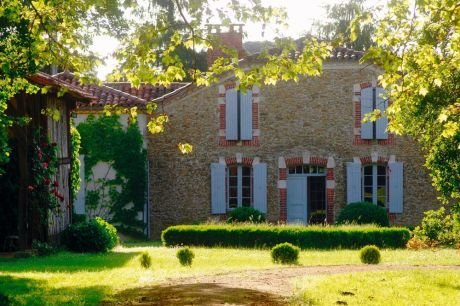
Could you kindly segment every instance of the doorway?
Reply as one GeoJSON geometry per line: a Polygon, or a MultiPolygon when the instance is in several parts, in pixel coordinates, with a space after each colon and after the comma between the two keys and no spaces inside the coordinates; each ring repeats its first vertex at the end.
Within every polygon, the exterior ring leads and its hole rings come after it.
{"type": "Polygon", "coordinates": [[[326,218],[326,169],[320,166],[302,165],[301,166],[291,167],[289,169],[287,181],[287,222],[293,224],[313,224],[324,223],[326,218]]]}

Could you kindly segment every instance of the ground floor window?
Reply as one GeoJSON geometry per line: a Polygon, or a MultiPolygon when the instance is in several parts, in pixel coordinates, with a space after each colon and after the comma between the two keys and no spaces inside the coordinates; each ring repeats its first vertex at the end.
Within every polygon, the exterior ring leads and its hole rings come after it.
{"type": "Polygon", "coordinates": [[[252,171],[252,167],[249,167],[241,165],[235,165],[227,167],[227,179],[228,201],[228,208],[232,209],[239,207],[250,207],[252,203],[253,186],[252,171]]]}
{"type": "Polygon", "coordinates": [[[387,179],[386,166],[373,164],[374,165],[367,165],[363,167],[363,172],[362,176],[363,180],[362,187],[363,185],[363,201],[371,202],[378,205],[382,207],[386,207],[387,189],[387,179]]]}

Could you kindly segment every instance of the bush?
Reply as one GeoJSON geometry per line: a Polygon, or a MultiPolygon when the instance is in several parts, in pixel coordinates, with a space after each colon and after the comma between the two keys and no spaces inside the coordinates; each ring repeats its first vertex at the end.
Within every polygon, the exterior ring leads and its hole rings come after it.
{"type": "Polygon", "coordinates": [[[380,263],[381,259],[381,257],[379,249],[374,245],[370,245],[363,247],[360,251],[360,258],[362,263],[369,264],[376,264],[380,263]]]}
{"type": "Polygon", "coordinates": [[[71,225],[62,233],[62,242],[70,251],[79,252],[106,252],[115,247],[118,242],[117,230],[110,224],[101,218],[97,217],[95,219],[71,225]]]}
{"type": "Polygon", "coordinates": [[[190,248],[186,247],[179,249],[176,254],[177,258],[178,258],[181,265],[184,266],[191,266],[192,264],[192,262],[195,256],[193,252],[190,248]]]}
{"type": "Polygon", "coordinates": [[[151,265],[152,259],[149,253],[147,252],[143,252],[140,257],[139,259],[140,263],[143,268],[148,269],[151,265]]]}
{"type": "Polygon", "coordinates": [[[300,248],[291,244],[292,243],[285,242],[287,243],[283,243],[279,244],[272,248],[271,252],[271,256],[274,263],[289,264],[293,264],[297,263],[300,250],[300,248]]]}
{"type": "Polygon", "coordinates": [[[386,209],[378,206],[372,203],[366,202],[355,202],[349,204],[341,210],[336,220],[336,224],[345,224],[349,223],[360,224],[373,224],[385,227],[389,226],[389,221],[386,209]]]}
{"type": "Polygon", "coordinates": [[[214,247],[218,246],[227,247],[270,248],[280,243],[288,242],[298,246],[302,249],[333,249],[337,248],[358,249],[366,245],[373,244],[383,248],[404,248],[410,237],[410,232],[404,228],[382,228],[374,226],[333,226],[329,227],[317,226],[276,226],[264,224],[252,224],[236,225],[232,224],[216,225],[181,225],[169,227],[162,232],[162,240],[165,246],[181,246],[179,245],[214,247]]]}
{"type": "Polygon", "coordinates": [[[8,296],[2,293],[0,293],[0,305],[5,306],[6,306],[10,305],[10,301],[11,302],[8,296]]]}
{"type": "Polygon", "coordinates": [[[425,215],[422,221],[421,226],[417,226],[414,230],[414,237],[425,242],[430,246],[440,245],[449,246],[453,246],[460,242],[460,225],[458,220],[453,216],[445,213],[444,207],[441,207],[438,211],[431,210],[427,211],[423,214],[425,215]]]}
{"type": "Polygon", "coordinates": [[[234,222],[245,222],[260,223],[265,222],[265,217],[263,213],[258,210],[251,207],[240,207],[233,209],[230,213],[230,217],[228,220],[229,223],[234,222]]]}
{"type": "Polygon", "coordinates": [[[45,242],[37,241],[39,240],[34,240],[32,243],[32,248],[36,253],[39,256],[49,256],[57,252],[57,250],[52,246],[45,242]]]}

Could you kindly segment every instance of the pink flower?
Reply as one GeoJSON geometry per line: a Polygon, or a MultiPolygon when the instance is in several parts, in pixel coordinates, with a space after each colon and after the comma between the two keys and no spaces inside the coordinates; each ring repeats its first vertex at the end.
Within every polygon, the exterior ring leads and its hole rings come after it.
{"type": "Polygon", "coordinates": [[[54,181],[53,184],[54,187],[58,187],[59,185],[57,181],[54,181]]]}
{"type": "Polygon", "coordinates": [[[48,186],[50,184],[50,180],[48,179],[46,179],[43,181],[44,185],[48,186]]]}
{"type": "Polygon", "coordinates": [[[45,168],[48,168],[48,164],[49,163],[45,162],[43,164],[42,162],[42,166],[45,168]]]}
{"type": "Polygon", "coordinates": [[[31,185],[30,184],[27,188],[29,192],[32,192],[34,189],[35,188],[31,185]]]}
{"type": "Polygon", "coordinates": [[[38,159],[41,160],[42,158],[43,157],[41,153],[38,153],[38,159]]]}

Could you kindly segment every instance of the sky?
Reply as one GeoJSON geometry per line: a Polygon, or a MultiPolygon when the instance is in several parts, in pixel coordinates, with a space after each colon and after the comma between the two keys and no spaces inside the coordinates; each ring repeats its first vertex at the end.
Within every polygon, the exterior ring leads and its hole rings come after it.
{"type": "MultiPolygon", "coordinates": [[[[264,5],[268,5],[286,8],[288,15],[287,23],[289,28],[281,29],[284,36],[296,38],[309,31],[314,21],[324,19],[326,12],[324,6],[344,2],[339,0],[262,0],[264,5]]],[[[98,52],[101,56],[105,57],[106,64],[98,68],[98,78],[103,79],[110,72],[115,64],[115,61],[109,56],[117,48],[117,41],[112,38],[101,37],[96,40],[92,50],[98,52]]],[[[275,36],[274,28],[269,25],[265,31],[265,34],[262,38],[262,30],[261,25],[249,24],[245,26],[247,37],[243,40],[249,41],[272,40],[275,36]]],[[[384,0],[369,0],[368,3],[375,4],[384,0]]]]}

